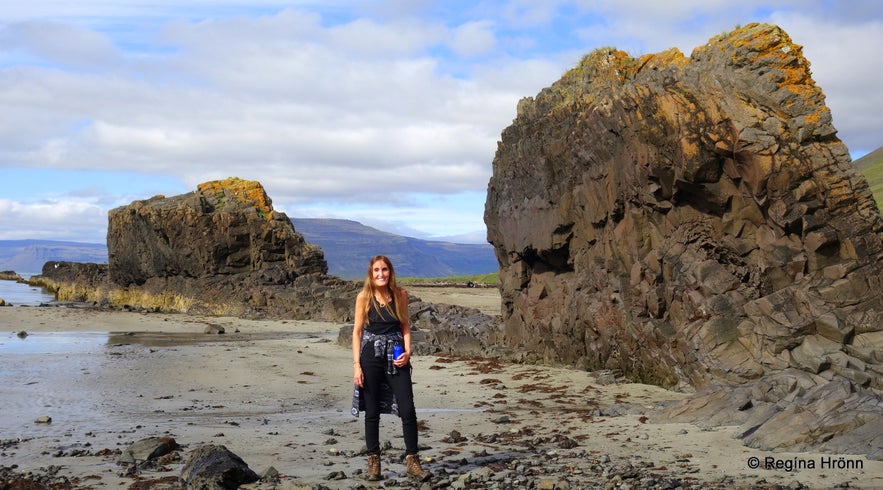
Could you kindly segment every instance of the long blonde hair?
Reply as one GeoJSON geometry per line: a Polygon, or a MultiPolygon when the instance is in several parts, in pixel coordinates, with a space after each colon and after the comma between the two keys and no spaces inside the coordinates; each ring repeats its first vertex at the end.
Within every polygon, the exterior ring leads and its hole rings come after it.
{"type": "Polygon", "coordinates": [[[390,259],[383,255],[376,255],[369,261],[367,273],[362,292],[369,299],[366,303],[365,307],[366,309],[365,313],[367,319],[368,309],[373,306],[379,312],[380,306],[376,299],[376,293],[382,293],[381,289],[376,287],[373,280],[373,266],[375,262],[382,261],[389,269],[389,279],[387,283],[387,288],[390,295],[395,303],[395,311],[392,312],[398,321],[403,322],[408,319],[408,306],[407,301],[403,301],[398,297],[399,291],[396,282],[395,270],[390,259]]]}

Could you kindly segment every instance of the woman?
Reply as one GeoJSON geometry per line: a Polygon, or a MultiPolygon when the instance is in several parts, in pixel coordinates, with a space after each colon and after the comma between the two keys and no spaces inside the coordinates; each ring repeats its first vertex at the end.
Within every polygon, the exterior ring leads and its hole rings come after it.
{"type": "Polygon", "coordinates": [[[363,288],[356,298],[352,345],[354,373],[353,379],[356,385],[353,414],[357,416],[360,408],[364,405],[365,417],[365,436],[368,458],[368,480],[376,481],[381,479],[379,432],[380,413],[398,413],[401,419],[406,449],[406,466],[408,475],[421,481],[427,480],[431,475],[422,469],[418,454],[417,422],[411,380],[411,334],[408,311],[408,295],[405,290],[397,287],[393,265],[387,257],[380,255],[371,259],[363,288]],[[397,348],[402,350],[400,356],[393,358],[397,348]]]}

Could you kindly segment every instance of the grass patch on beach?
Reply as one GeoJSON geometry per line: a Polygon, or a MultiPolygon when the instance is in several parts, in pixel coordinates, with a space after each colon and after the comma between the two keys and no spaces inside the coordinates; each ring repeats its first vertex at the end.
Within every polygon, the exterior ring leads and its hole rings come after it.
{"type": "Polygon", "coordinates": [[[397,282],[403,285],[421,286],[422,285],[438,286],[453,285],[464,285],[470,283],[481,285],[493,286],[500,285],[499,275],[497,272],[485,274],[457,276],[452,276],[436,278],[427,278],[407,277],[397,278],[397,282]]]}

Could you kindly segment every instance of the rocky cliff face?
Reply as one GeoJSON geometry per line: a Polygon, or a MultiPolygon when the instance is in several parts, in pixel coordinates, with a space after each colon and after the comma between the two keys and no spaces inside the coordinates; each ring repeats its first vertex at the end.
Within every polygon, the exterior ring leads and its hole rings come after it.
{"type": "Polygon", "coordinates": [[[359,285],[327,275],[327,265],[320,248],[307,242],[296,232],[287,216],[273,209],[271,202],[260,183],[236,178],[200,184],[195,192],[169,197],[158,196],[110,210],[107,240],[109,262],[106,268],[85,264],[49,262],[44,266],[42,276],[35,281],[58,291],[59,299],[104,302],[165,310],[250,316],[263,316],[339,320],[349,320],[359,285]]]}
{"type": "MultiPolygon", "coordinates": [[[[833,405],[808,409],[833,391],[851,414],[870,409],[848,432],[879,415],[876,392],[883,388],[883,305],[881,219],[868,186],[851,163],[846,146],[838,139],[822,91],[811,78],[808,62],[786,33],[774,26],[753,24],[714,38],[685,58],[677,49],[635,59],[611,48],[595,51],[550,87],[519,103],[517,119],[502,133],[488,189],[485,219],[501,268],[505,344],[535,353],[535,358],[592,369],[609,368],[633,379],[684,388],[752,387],[734,399],[734,388],[716,392],[720,402],[688,406],[677,414],[698,419],[721,411],[733,414],[728,422],[746,423],[746,435],[759,447],[795,447],[839,440],[843,447],[856,441],[840,439],[841,429],[819,428],[821,418],[836,410],[833,405]],[[763,440],[757,427],[789,409],[805,412],[795,437],[763,440]]],[[[880,429],[868,431],[881,448],[880,429]]]]}

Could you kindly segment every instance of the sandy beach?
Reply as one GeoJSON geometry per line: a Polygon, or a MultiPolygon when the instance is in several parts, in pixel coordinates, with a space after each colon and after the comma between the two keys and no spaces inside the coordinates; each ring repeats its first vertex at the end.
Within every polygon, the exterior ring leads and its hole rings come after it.
{"type": "MultiPolygon", "coordinates": [[[[404,483],[404,466],[394,460],[403,450],[399,420],[386,415],[381,422],[381,440],[389,442],[382,469],[388,480],[370,484],[359,475],[365,466],[362,419],[349,414],[352,389],[351,350],[335,343],[341,324],[310,321],[267,321],[47,306],[0,308],[0,400],[0,467],[17,473],[54,471],[84,488],[120,488],[180,474],[187,451],[207,443],[225,445],[260,475],[273,466],[281,475],[277,488],[375,488],[404,483]],[[137,440],[154,436],[172,436],[181,447],[181,459],[169,461],[160,468],[133,475],[117,462],[120,452],[137,440]],[[225,334],[204,334],[207,326],[223,326],[225,334]],[[44,415],[51,423],[36,423],[44,415]]],[[[883,488],[883,463],[854,455],[758,451],[744,446],[735,437],[735,426],[705,430],[692,425],[654,423],[652,407],[686,395],[651,386],[625,383],[603,384],[600,374],[542,366],[518,365],[493,360],[424,356],[414,358],[414,378],[424,467],[437,475],[433,485],[467,488],[651,488],[666,488],[658,482],[678,480],[684,488],[829,488],[841,485],[864,488],[883,488]]],[[[479,305],[487,312],[500,311],[496,290],[411,291],[429,301],[479,305]]],[[[273,488],[269,483],[257,483],[253,488],[273,488]]]]}

